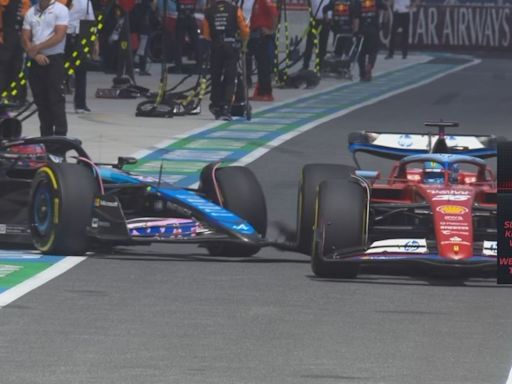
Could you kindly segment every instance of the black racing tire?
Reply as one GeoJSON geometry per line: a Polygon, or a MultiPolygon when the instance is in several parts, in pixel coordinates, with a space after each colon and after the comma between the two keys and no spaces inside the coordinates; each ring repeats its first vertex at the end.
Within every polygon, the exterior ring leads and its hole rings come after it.
{"type": "Polygon", "coordinates": [[[314,229],[315,236],[311,261],[311,267],[314,274],[319,277],[329,277],[356,278],[360,266],[354,262],[326,261],[322,256],[327,255],[337,250],[355,247],[363,247],[366,241],[367,223],[367,194],[365,189],[356,181],[352,179],[324,180],[319,186],[316,201],[314,229]]]}
{"type": "MultiPolygon", "coordinates": [[[[240,166],[229,166],[231,167],[219,168],[215,171],[216,181],[220,191],[222,201],[220,202],[223,207],[237,215],[251,224],[258,233],[263,237],[266,235],[267,227],[267,212],[266,203],[262,188],[252,171],[248,168],[240,166]]],[[[224,243],[207,244],[207,248],[210,254],[214,256],[243,257],[248,257],[254,255],[259,251],[260,247],[236,243],[224,243]]],[[[219,203],[216,195],[213,200],[219,203]]]]}
{"type": "Polygon", "coordinates": [[[352,166],[337,164],[308,164],[303,167],[299,184],[298,198],[297,227],[297,241],[298,251],[311,256],[313,239],[313,231],[315,200],[318,186],[322,181],[330,179],[346,179],[354,172],[356,168],[352,166]]]}
{"type": "Polygon", "coordinates": [[[56,164],[50,163],[39,169],[33,179],[30,196],[29,219],[34,246],[44,254],[65,255],[72,255],[76,256],[83,255],[88,249],[88,240],[86,230],[91,221],[94,198],[98,190],[97,183],[90,169],[80,164],[56,164]]]}

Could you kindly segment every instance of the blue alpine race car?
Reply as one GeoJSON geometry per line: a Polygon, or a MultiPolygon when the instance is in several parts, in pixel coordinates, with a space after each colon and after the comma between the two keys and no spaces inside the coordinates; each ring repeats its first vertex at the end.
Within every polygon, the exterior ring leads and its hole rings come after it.
{"type": "Polygon", "coordinates": [[[107,248],[117,245],[133,245],[154,243],[200,243],[213,255],[236,256],[250,256],[266,245],[267,213],[265,199],[260,185],[252,172],[247,168],[238,166],[222,167],[218,164],[209,164],[201,171],[198,189],[179,188],[162,180],[161,176],[157,178],[140,175],[123,170],[125,166],[136,162],[135,158],[119,157],[116,164],[99,164],[92,161],[78,140],[61,137],[20,138],[21,128],[4,126],[0,131],[0,243],[31,243],[44,254],[81,255],[88,251],[107,248]]]}

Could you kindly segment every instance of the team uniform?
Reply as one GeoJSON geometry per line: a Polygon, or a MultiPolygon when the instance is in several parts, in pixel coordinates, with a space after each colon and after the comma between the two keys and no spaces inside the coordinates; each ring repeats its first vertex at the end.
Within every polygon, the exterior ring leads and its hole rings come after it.
{"type": "Polygon", "coordinates": [[[378,5],[377,0],[353,0],[351,3],[351,8],[350,12],[353,19],[359,19],[359,26],[356,32],[362,35],[364,40],[358,60],[360,79],[363,81],[370,81],[372,77],[372,71],[375,65],[376,60],[379,47],[379,33],[378,10],[378,5]]]}
{"type": "Polygon", "coordinates": [[[230,112],[235,89],[235,82],[237,74],[237,66],[241,44],[240,40],[247,41],[249,34],[249,28],[246,22],[241,9],[229,2],[224,0],[219,0],[206,10],[203,25],[203,33],[204,37],[211,41],[210,65],[211,75],[211,93],[210,98],[211,102],[210,109],[214,114],[216,118],[220,118],[228,120],[231,118],[230,112]]]}
{"type": "MultiPolygon", "coordinates": [[[[35,103],[38,108],[41,136],[62,135],[67,135],[67,122],[65,110],[65,99],[62,86],[65,79],[64,61],[65,37],[59,42],[48,48],[42,50],[38,53],[45,56],[49,62],[45,65],[38,64],[35,59],[30,59],[29,82],[35,103]]],[[[52,0],[45,9],[41,9],[38,4],[32,7],[25,16],[22,30],[30,32],[32,44],[40,44],[46,42],[55,35],[55,26],[68,26],[69,14],[68,9],[64,5],[52,0]]]]}
{"type": "Polygon", "coordinates": [[[352,25],[352,17],[350,10],[351,0],[331,0],[324,8],[323,13],[325,14],[331,11],[332,15],[331,29],[336,43],[334,52],[336,56],[342,56],[343,54],[347,54],[351,47],[353,30],[352,25]]]}
{"type": "Polygon", "coordinates": [[[176,5],[177,14],[175,38],[175,63],[177,72],[182,72],[182,59],[185,36],[188,35],[196,57],[197,62],[199,59],[199,55],[197,51],[198,47],[197,40],[198,42],[198,28],[194,14],[196,11],[196,0],[177,0],[176,5]]]}
{"type": "MultiPolygon", "coordinates": [[[[69,60],[72,56],[73,52],[82,50],[81,40],[88,31],[80,31],[80,21],[85,20],[94,21],[95,19],[93,8],[90,0],[73,0],[69,12],[69,19],[65,50],[66,56],[69,60]]],[[[84,59],[81,64],[75,68],[75,84],[74,103],[75,113],[90,112],[90,110],[86,104],[86,95],[87,73],[84,59]]]]}
{"type": "Polygon", "coordinates": [[[277,24],[278,14],[276,7],[270,0],[255,0],[252,9],[250,21],[250,38],[248,46],[250,51],[254,56],[256,62],[258,83],[254,90],[254,95],[249,99],[257,101],[273,101],[271,77],[274,62],[273,53],[275,50],[275,28],[277,24]]]}

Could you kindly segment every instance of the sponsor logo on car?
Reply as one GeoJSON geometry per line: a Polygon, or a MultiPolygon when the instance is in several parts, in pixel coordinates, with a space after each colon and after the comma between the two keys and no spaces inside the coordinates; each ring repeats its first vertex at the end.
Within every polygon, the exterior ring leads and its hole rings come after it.
{"type": "Polygon", "coordinates": [[[6,234],[7,230],[7,226],[4,224],[0,224],[0,234],[6,234]]]}
{"type": "Polygon", "coordinates": [[[412,146],[413,142],[411,135],[407,134],[403,134],[398,137],[398,145],[401,147],[408,148],[412,146]]]}
{"type": "Polygon", "coordinates": [[[451,241],[441,241],[441,245],[450,244],[457,244],[454,246],[463,245],[468,245],[472,244],[466,241],[453,241],[449,240],[451,241]]]}
{"type": "Polygon", "coordinates": [[[469,235],[469,231],[453,230],[446,230],[446,229],[441,231],[442,233],[443,234],[448,236],[449,235],[461,235],[465,236],[469,235]]]}
{"type": "Polygon", "coordinates": [[[456,215],[460,215],[468,212],[468,209],[464,207],[456,205],[444,205],[437,207],[436,211],[446,214],[456,215]]]}
{"type": "Polygon", "coordinates": [[[465,194],[463,195],[441,194],[443,195],[438,195],[433,197],[432,200],[435,201],[466,201],[466,200],[470,199],[470,196],[465,194]]]}
{"type": "Polygon", "coordinates": [[[111,207],[118,207],[118,202],[116,201],[106,201],[99,198],[96,198],[95,201],[95,206],[100,207],[100,206],[111,207]]]}
{"type": "Polygon", "coordinates": [[[403,247],[406,252],[412,252],[416,251],[420,247],[420,243],[416,240],[412,240],[407,242],[406,242],[403,247]]]}
{"type": "Polygon", "coordinates": [[[433,189],[429,191],[432,194],[452,195],[469,195],[470,193],[470,191],[466,190],[453,190],[437,189],[433,189]]]}
{"type": "Polygon", "coordinates": [[[462,221],[463,219],[463,217],[461,216],[448,215],[444,216],[444,219],[448,221],[462,221]]]}

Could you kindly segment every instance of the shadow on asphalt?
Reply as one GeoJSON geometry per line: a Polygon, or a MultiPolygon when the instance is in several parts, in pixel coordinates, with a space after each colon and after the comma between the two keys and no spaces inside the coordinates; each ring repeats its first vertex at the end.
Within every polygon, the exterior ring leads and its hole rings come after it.
{"type": "Polygon", "coordinates": [[[311,281],[327,283],[346,283],[370,285],[384,285],[407,286],[423,286],[465,288],[512,288],[512,285],[497,285],[496,278],[479,278],[471,277],[467,278],[459,277],[452,278],[448,277],[441,278],[437,278],[425,276],[408,276],[374,275],[362,275],[354,279],[320,278],[313,275],[306,275],[311,281]]]}
{"type": "Polygon", "coordinates": [[[223,263],[271,264],[276,263],[303,264],[309,263],[309,259],[288,258],[270,257],[266,258],[258,256],[246,257],[242,258],[238,257],[209,256],[204,254],[195,253],[179,254],[172,254],[154,253],[150,254],[143,252],[138,252],[118,250],[120,251],[110,254],[98,254],[88,255],[89,258],[111,260],[142,261],[146,262],[149,261],[182,262],[200,262],[223,263]]]}

